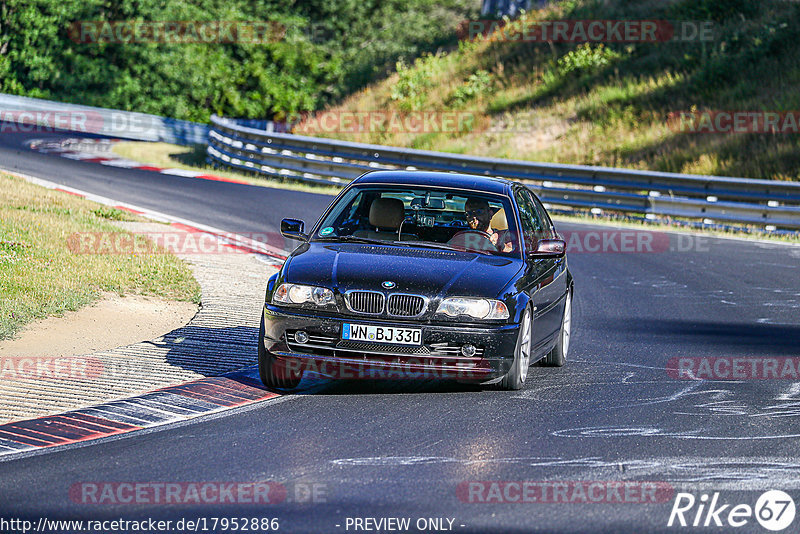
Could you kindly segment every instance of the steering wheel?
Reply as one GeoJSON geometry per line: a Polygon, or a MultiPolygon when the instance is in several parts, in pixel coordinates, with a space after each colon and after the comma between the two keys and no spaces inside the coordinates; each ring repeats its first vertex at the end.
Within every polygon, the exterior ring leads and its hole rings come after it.
{"type": "Polygon", "coordinates": [[[486,232],[478,230],[468,229],[456,233],[448,242],[449,244],[462,247],[468,250],[475,250],[484,251],[489,250],[494,251],[498,250],[497,246],[491,241],[490,235],[486,232]]]}

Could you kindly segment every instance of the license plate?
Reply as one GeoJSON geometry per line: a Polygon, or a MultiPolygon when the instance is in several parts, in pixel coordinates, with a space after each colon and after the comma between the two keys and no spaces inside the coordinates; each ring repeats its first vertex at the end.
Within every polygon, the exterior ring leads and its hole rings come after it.
{"type": "Polygon", "coordinates": [[[373,342],[406,345],[421,345],[422,329],[393,327],[349,324],[343,324],[342,340],[373,342]]]}

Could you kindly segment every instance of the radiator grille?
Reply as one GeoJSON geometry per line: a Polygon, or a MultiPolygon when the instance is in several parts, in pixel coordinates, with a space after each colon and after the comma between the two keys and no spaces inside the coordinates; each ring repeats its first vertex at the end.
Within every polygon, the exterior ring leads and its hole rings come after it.
{"type": "Polygon", "coordinates": [[[346,294],[346,302],[351,311],[364,314],[379,315],[383,313],[385,300],[384,294],[378,292],[366,291],[353,291],[346,294]]]}
{"type": "Polygon", "coordinates": [[[393,316],[408,317],[414,317],[420,315],[424,310],[425,302],[425,298],[417,295],[393,294],[389,296],[387,307],[388,314],[393,316]]]}

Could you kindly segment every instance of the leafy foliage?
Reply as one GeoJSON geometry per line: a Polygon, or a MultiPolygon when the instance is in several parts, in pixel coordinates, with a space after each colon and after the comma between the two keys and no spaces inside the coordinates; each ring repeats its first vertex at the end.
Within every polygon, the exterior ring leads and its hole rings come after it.
{"type": "Polygon", "coordinates": [[[437,65],[437,56],[427,55],[415,60],[414,66],[408,66],[402,61],[397,62],[396,68],[399,79],[392,89],[391,100],[398,102],[398,107],[403,111],[415,111],[421,109],[426,100],[426,93],[434,84],[434,76],[437,65]]]}
{"type": "Polygon", "coordinates": [[[465,82],[454,90],[449,100],[452,105],[461,105],[477,97],[484,96],[490,94],[493,88],[491,75],[488,71],[481,69],[470,75],[465,82]]]}
{"type": "Polygon", "coordinates": [[[578,46],[575,50],[572,50],[557,60],[557,70],[562,75],[589,73],[594,73],[609,65],[615,60],[620,58],[621,54],[610,49],[601,44],[594,47],[587,43],[578,46]]]}
{"type": "Polygon", "coordinates": [[[474,3],[467,0],[277,0],[197,0],[190,2],[164,2],[160,0],[0,0],[0,92],[165,115],[183,119],[206,121],[211,113],[240,117],[267,118],[288,116],[315,109],[337,100],[387,73],[399,58],[413,59],[425,51],[455,42],[455,28],[459,22],[474,15],[474,3]],[[280,37],[263,43],[84,42],[69,31],[73,24],[83,21],[268,21],[283,29],[280,37]]]}
{"type": "Polygon", "coordinates": [[[515,20],[505,20],[483,38],[460,42],[458,48],[437,56],[433,64],[422,62],[400,68],[397,76],[351,96],[340,107],[349,111],[416,108],[443,111],[466,108],[485,119],[480,127],[465,132],[376,132],[340,133],[338,137],[359,141],[490,156],[593,165],[622,166],[663,171],[794,180],[800,179],[800,137],[788,134],[697,134],[678,130],[670,118],[681,112],[724,110],[794,112],[800,108],[800,2],[785,0],[553,0],[545,7],[528,11],[515,20]],[[601,43],[541,42],[524,38],[526,31],[547,21],[670,21],[656,42],[638,41],[601,43]]]}

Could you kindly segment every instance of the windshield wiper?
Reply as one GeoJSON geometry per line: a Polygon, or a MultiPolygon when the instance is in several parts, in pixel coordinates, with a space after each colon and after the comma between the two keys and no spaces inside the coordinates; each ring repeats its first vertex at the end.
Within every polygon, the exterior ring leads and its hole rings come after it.
{"type": "Polygon", "coordinates": [[[354,236],[329,236],[317,238],[316,241],[331,242],[331,241],[346,242],[358,243],[373,244],[392,244],[395,242],[390,241],[354,236]]]}
{"type": "Polygon", "coordinates": [[[487,251],[473,250],[468,250],[452,246],[447,244],[423,241],[396,241],[395,244],[406,245],[411,245],[416,246],[433,248],[461,252],[472,252],[491,255],[491,252],[487,251]]]}
{"type": "Polygon", "coordinates": [[[374,239],[363,237],[351,236],[331,236],[319,237],[314,241],[327,242],[339,242],[358,243],[382,245],[405,246],[415,246],[445,250],[460,252],[472,252],[485,255],[491,255],[491,251],[473,250],[468,250],[452,246],[447,244],[424,241],[408,241],[386,240],[374,239]]]}

